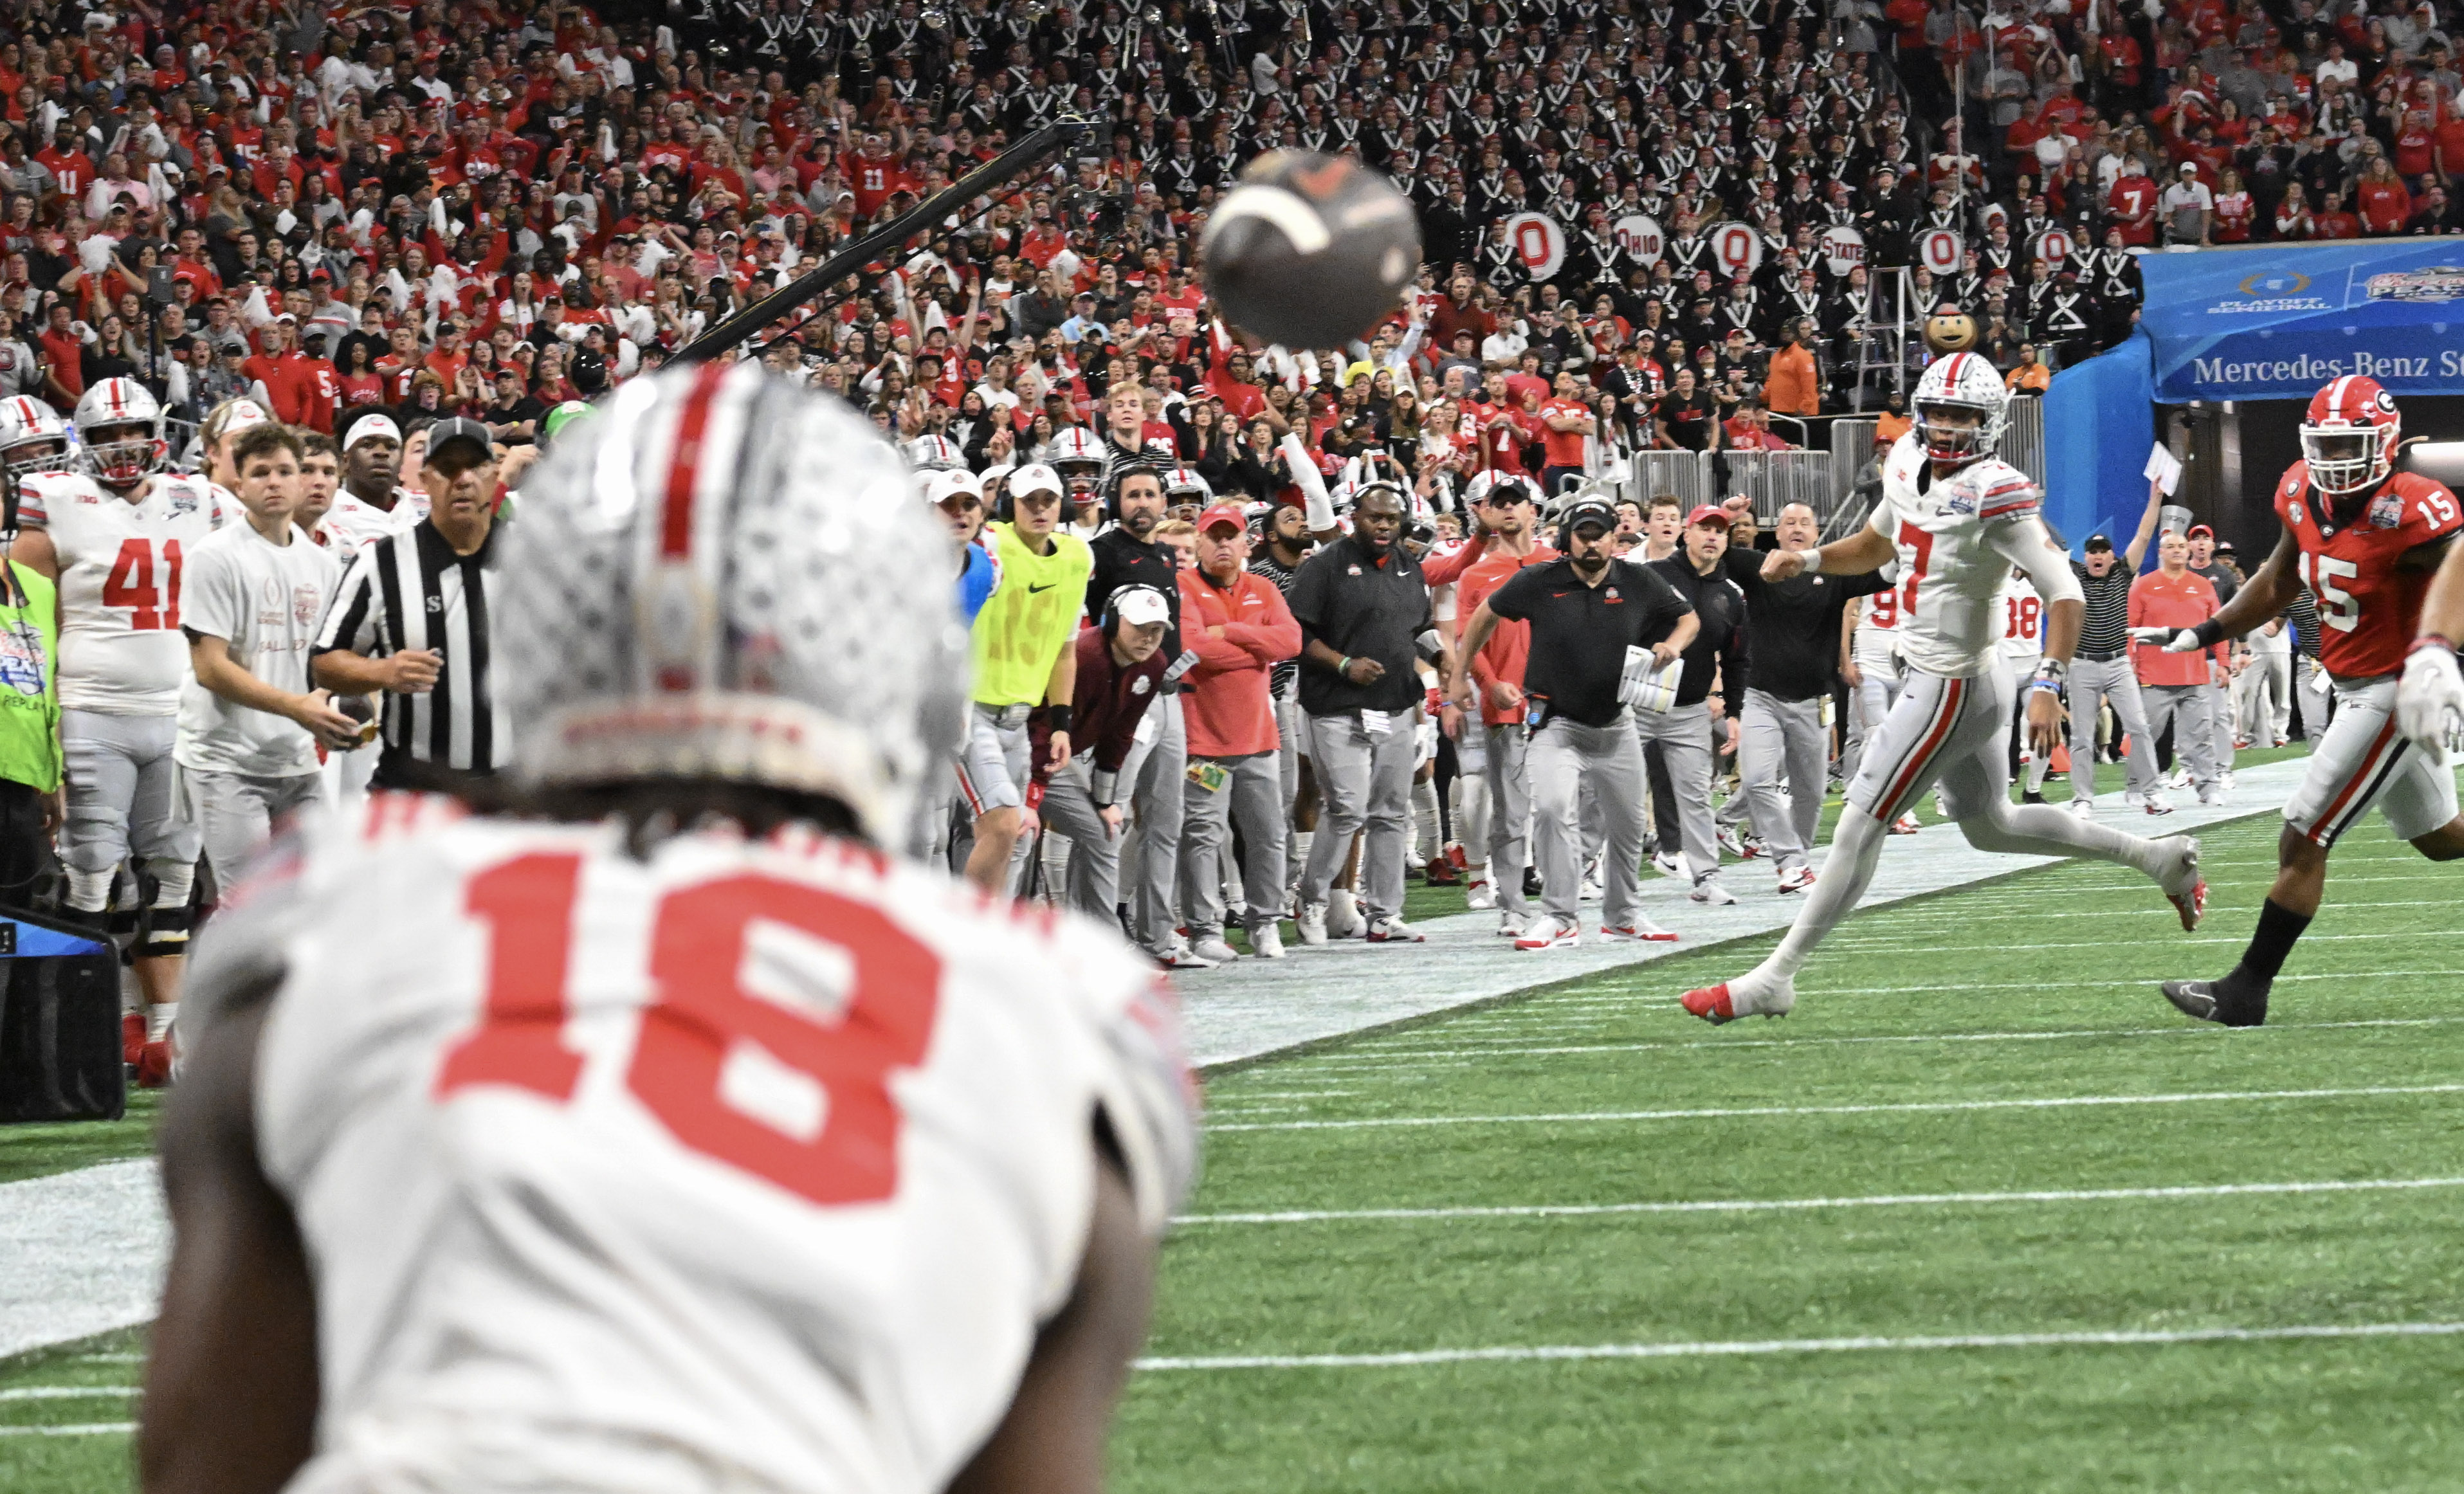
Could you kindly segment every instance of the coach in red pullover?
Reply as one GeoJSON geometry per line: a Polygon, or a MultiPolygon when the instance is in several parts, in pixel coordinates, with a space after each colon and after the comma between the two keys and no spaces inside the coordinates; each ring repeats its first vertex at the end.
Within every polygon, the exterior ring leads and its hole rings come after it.
{"type": "Polygon", "coordinates": [[[1188,739],[1190,775],[1185,784],[1179,875],[1184,917],[1194,954],[1220,962],[1237,956],[1224,940],[1220,855],[1231,821],[1237,816],[1245,855],[1243,876],[1251,950],[1263,958],[1282,956],[1277,920],[1285,884],[1287,831],[1278,757],[1280,741],[1269,688],[1272,668],[1301,651],[1300,629],[1274,582],[1244,568],[1249,546],[1245,516],[1237,505],[1218,503],[1199,516],[1197,567],[1178,575],[1182,643],[1199,657],[1183,681],[1181,700],[1188,739]]]}

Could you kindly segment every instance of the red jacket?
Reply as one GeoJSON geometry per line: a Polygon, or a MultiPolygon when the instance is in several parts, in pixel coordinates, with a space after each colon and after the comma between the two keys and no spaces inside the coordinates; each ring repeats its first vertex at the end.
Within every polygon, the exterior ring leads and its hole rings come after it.
{"type": "MultiPolygon", "coordinates": [[[[2186,569],[2179,578],[2168,577],[2161,569],[2139,576],[2131,584],[2126,615],[2130,627],[2158,626],[2173,629],[2195,627],[2219,610],[2215,587],[2206,578],[2186,569]]],[[[2134,646],[2139,683],[2150,686],[2204,685],[2210,682],[2210,661],[2222,662],[2227,646],[2220,644],[2215,649],[2177,654],[2167,653],[2162,644],[2134,646]]]]}
{"type": "Polygon", "coordinates": [[[1195,567],[1178,574],[1182,646],[1199,656],[1182,681],[1182,705],[1190,758],[1231,758],[1275,751],[1281,744],[1269,690],[1271,667],[1300,654],[1301,631],[1279,589],[1270,580],[1243,568],[1229,586],[1219,587],[1195,567]]]}

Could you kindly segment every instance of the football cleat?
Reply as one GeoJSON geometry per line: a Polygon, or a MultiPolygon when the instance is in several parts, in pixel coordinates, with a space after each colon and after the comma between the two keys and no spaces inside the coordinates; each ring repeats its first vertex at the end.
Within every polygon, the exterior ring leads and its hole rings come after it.
{"type": "Polygon", "coordinates": [[[1366,935],[1368,942],[1375,943],[1398,942],[1425,942],[1425,934],[1407,924],[1400,917],[1389,916],[1377,920],[1369,927],[1366,935]]]}
{"type": "Polygon", "coordinates": [[[1536,951],[1565,947],[1576,947],[1579,943],[1579,927],[1573,920],[1544,914],[1532,922],[1529,929],[1515,940],[1515,948],[1520,951],[1536,951]]]}
{"type": "Polygon", "coordinates": [[[2142,806],[2145,814],[2151,817],[2165,816],[2175,812],[2175,806],[2165,793],[2160,791],[2149,795],[2144,801],[2142,806]]]}
{"type": "Polygon", "coordinates": [[[2246,981],[2239,989],[2232,985],[2235,975],[2216,981],[2163,981],[2159,989],[2176,1008],[2191,1018],[2229,1026],[2243,1027],[2263,1025],[2267,1012],[2268,984],[2246,981]]]}
{"type": "Polygon", "coordinates": [[[1791,894],[1804,891],[1813,886],[1815,880],[1814,871],[1808,867],[1799,866],[1784,868],[1778,873],[1777,890],[1780,894],[1791,894]]]}
{"type": "Polygon", "coordinates": [[[1364,922],[1359,912],[1356,895],[1353,890],[1337,889],[1331,891],[1324,923],[1327,935],[1333,939],[1350,939],[1361,934],[1364,922]]]}
{"type": "Polygon", "coordinates": [[[1680,1002],[1687,1013],[1721,1025],[1742,1017],[1757,1015],[1772,1018],[1786,1016],[1793,1007],[1793,981],[1785,983],[1779,991],[1762,996],[1738,995],[1729,983],[1689,991],[1680,1002]]]}
{"type": "Polygon", "coordinates": [[[1657,925],[1648,919],[1639,916],[1633,925],[1603,925],[1599,932],[1602,937],[1613,942],[1677,942],[1681,935],[1657,925]]]}
{"type": "Polygon", "coordinates": [[[1681,1004],[1687,1013],[1716,1024],[1724,1024],[1736,1019],[1727,983],[1722,983],[1715,986],[1688,991],[1682,999],[1681,1004]]]}
{"type": "Polygon", "coordinates": [[[132,1067],[140,1064],[146,1042],[146,1019],[143,1013],[132,1011],[123,1014],[122,1030],[123,1064],[132,1067]]]}
{"type": "Polygon", "coordinates": [[[2159,988],[2171,1004],[2188,1016],[2203,1021],[2217,1021],[2217,1003],[2211,981],[2164,981],[2159,988]]]}
{"type": "Polygon", "coordinates": [[[2043,805],[2049,802],[2041,792],[2030,790],[2023,793],[2022,803],[2027,804],[2043,805]]]}
{"type": "Polygon", "coordinates": [[[1485,911],[1497,908],[1497,896],[1492,884],[1485,878],[1471,880],[1466,894],[1466,907],[1473,911],[1485,911]]]}
{"type": "Polygon", "coordinates": [[[173,1057],[172,1044],[167,1039],[144,1043],[138,1064],[137,1081],[140,1088],[145,1089],[158,1089],[169,1087],[172,1078],[173,1057]]]}
{"type": "Polygon", "coordinates": [[[2204,915],[2208,899],[2208,886],[2199,872],[2200,844],[2194,837],[2175,837],[2183,842],[2177,866],[2159,881],[2178,914],[2185,932],[2194,932],[2204,915]]]}
{"type": "Polygon", "coordinates": [[[1919,833],[1922,827],[1921,824],[1912,813],[1903,813],[1889,826],[1889,833],[1896,835],[1913,835],[1919,833]]]}

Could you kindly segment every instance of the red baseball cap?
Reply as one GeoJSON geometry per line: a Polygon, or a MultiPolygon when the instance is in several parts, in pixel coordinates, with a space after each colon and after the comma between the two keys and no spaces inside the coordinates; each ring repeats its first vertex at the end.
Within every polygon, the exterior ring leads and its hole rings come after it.
{"type": "Polygon", "coordinates": [[[1727,528],[1731,522],[1731,516],[1724,507],[1705,504],[1697,507],[1687,516],[1686,522],[1688,527],[1698,524],[1715,523],[1727,528]]]}
{"type": "Polygon", "coordinates": [[[2185,538],[2193,539],[2203,537],[2213,538],[2214,534],[2211,528],[2205,524],[2194,524],[2186,532],[2185,538]]]}
{"type": "Polygon", "coordinates": [[[1230,503],[1218,503],[1206,509],[1199,517],[1196,528],[1202,534],[1221,524],[1244,531],[1247,526],[1246,515],[1241,506],[1230,503]]]}

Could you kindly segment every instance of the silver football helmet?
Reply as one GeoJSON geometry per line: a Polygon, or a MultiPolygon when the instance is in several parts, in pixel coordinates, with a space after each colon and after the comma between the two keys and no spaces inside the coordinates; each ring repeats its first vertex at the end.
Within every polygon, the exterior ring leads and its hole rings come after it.
{"type": "Polygon", "coordinates": [[[680,367],[627,383],[608,403],[607,418],[572,428],[525,479],[493,638],[508,714],[517,724],[513,772],[532,783],[585,784],[653,779],[725,780],[830,797],[844,803],[877,846],[906,847],[922,789],[957,749],[969,697],[969,637],[951,608],[946,528],[924,504],[904,500],[913,480],[897,450],[844,405],[741,363],[680,367]]]}
{"type": "Polygon", "coordinates": [[[0,401],[0,465],[11,478],[22,478],[36,472],[62,470],[69,463],[70,434],[68,426],[47,403],[25,395],[0,401]]]}
{"type": "Polygon", "coordinates": [[[88,469],[103,484],[125,489],[162,466],[167,454],[161,406],[152,394],[135,379],[116,377],[102,380],[87,389],[77,404],[72,417],[88,469]]]}

